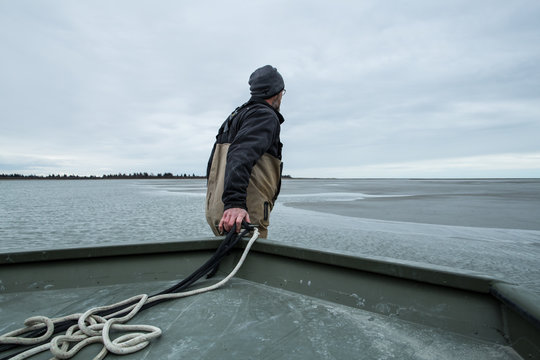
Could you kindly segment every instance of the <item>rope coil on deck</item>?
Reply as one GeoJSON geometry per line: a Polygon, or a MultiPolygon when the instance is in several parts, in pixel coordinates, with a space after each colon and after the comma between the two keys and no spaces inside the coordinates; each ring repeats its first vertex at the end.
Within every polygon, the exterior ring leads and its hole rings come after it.
{"type": "MultiPolygon", "coordinates": [[[[141,310],[159,302],[195,295],[214,290],[224,285],[235,275],[242,265],[259,234],[258,229],[253,226],[253,234],[246,246],[239,261],[234,268],[225,278],[214,284],[206,287],[184,292],[172,293],[163,292],[153,296],[141,294],[111,305],[96,307],[84,312],[53,319],[43,316],[36,316],[28,318],[24,323],[25,327],[0,336],[0,344],[26,345],[35,345],[30,349],[19,353],[8,359],[17,360],[26,359],[44,351],[50,350],[55,359],[69,359],[76,355],[82,348],[94,343],[103,343],[103,348],[94,358],[94,360],[101,360],[110,352],[119,355],[134,353],[144,348],[154,339],[160,336],[162,332],[160,328],[150,325],[125,325],[141,310]],[[55,331],[55,326],[66,321],[77,321],[62,335],[58,335],[50,339],[55,331]],[[115,339],[110,338],[110,329],[127,332],[115,339]],[[22,336],[36,330],[45,330],[44,334],[34,337],[28,337],[22,336]],[[103,316],[98,314],[108,314],[103,316]]],[[[211,270],[215,269],[218,263],[212,266],[211,270]]],[[[241,237],[245,233],[236,236],[241,237]]]]}

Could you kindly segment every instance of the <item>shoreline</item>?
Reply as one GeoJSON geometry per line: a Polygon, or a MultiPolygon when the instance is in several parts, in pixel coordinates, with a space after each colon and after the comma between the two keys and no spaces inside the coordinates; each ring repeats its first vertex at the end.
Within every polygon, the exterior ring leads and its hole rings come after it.
{"type": "Polygon", "coordinates": [[[375,220],[451,226],[458,226],[484,228],[491,228],[540,231],[540,224],[537,219],[538,207],[532,203],[519,205],[519,209],[514,204],[508,204],[507,207],[516,207],[513,213],[520,212],[519,216],[497,216],[500,210],[495,206],[490,206],[490,202],[467,195],[432,195],[427,194],[399,197],[368,198],[348,201],[283,201],[283,206],[322,213],[375,220]],[[525,205],[527,209],[523,209],[525,205]]]}
{"type": "Polygon", "coordinates": [[[0,180],[25,180],[34,181],[43,180],[47,181],[54,180],[172,180],[170,179],[179,180],[183,180],[206,179],[205,176],[143,176],[142,177],[136,176],[106,176],[102,177],[94,176],[49,176],[45,177],[37,176],[26,176],[22,177],[0,176],[0,180]]]}
{"type": "MultiPolygon", "coordinates": [[[[63,175],[42,176],[34,175],[12,175],[0,174],[0,181],[3,180],[107,180],[130,179],[136,179],[140,180],[149,179],[175,179],[179,180],[190,179],[206,179],[206,176],[192,175],[150,175],[146,176],[114,175],[95,176],[63,175]]],[[[413,178],[408,177],[398,178],[353,178],[299,177],[294,177],[287,175],[282,176],[282,180],[299,181],[304,181],[308,180],[319,181],[404,181],[507,181],[511,180],[528,181],[540,181],[540,178],[532,177],[498,177],[492,178],[488,177],[484,178],[413,178]]]]}

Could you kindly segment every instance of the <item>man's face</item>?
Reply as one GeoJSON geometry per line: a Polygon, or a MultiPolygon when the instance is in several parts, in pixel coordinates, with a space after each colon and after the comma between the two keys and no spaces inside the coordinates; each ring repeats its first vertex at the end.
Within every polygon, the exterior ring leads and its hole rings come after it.
{"type": "Polygon", "coordinates": [[[285,91],[285,89],[275,96],[275,97],[271,104],[274,109],[279,112],[280,111],[280,107],[282,98],[285,91]]]}

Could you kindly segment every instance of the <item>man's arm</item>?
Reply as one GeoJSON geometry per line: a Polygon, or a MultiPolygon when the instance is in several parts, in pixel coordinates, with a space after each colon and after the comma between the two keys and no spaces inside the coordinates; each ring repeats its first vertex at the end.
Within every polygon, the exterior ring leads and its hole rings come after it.
{"type": "Polygon", "coordinates": [[[260,157],[270,148],[279,127],[279,120],[265,109],[263,110],[258,110],[248,116],[243,122],[228,150],[227,161],[224,183],[224,190],[222,198],[224,205],[224,213],[219,225],[219,231],[229,231],[236,225],[236,232],[240,231],[242,220],[250,221],[246,201],[247,186],[248,186],[251,172],[253,167],[260,157]]]}
{"type": "Polygon", "coordinates": [[[253,113],[248,115],[243,121],[240,128],[230,146],[227,155],[227,161],[224,180],[224,189],[222,197],[225,210],[232,208],[241,208],[249,211],[246,202],[247,189],[253,167],[260,158],[271,146],[275,137],[279,130],[279,121],[274,115],[265,109],[259,109],[253,113]]]}

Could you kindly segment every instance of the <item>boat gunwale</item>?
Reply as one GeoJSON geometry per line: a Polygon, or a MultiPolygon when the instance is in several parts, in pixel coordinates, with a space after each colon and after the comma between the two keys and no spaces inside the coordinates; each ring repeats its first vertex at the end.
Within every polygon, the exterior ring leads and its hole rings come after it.
{"type": "MultiPolygon", "coordinates": [[[[493,277],[472,271],[431,264],[370,255],[359,256],[346,253],[315,249],[308,249],[282,243],[274,240],[258,239],[251,251],[274,255],[339,267],[368,272],[409,280],[487,294],[491,291],[493,284],[507,282],[493,277]]],[[[0,253],[0,266],[15,264],[96,258],[105,257],[144,255],[166,253],[213,250],[217,248],[224,237],[200,238],[183,241],[139,243],[70,248],[63,248],[22,251],[0,253]]],[[[238,246],[243,249],[247,243],[247,240],[243,240],[238,246]]]]}

